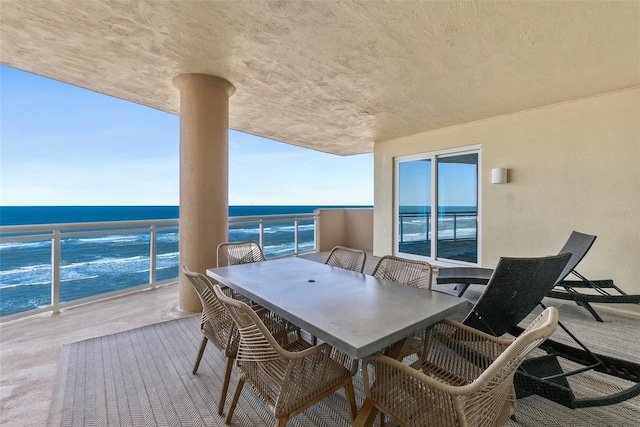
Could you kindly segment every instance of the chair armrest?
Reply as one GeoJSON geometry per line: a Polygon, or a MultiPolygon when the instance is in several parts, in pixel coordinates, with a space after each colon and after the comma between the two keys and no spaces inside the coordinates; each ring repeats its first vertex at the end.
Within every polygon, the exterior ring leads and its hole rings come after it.
{"type": "Polygon", "coordinates": [[[473,341],[487,341],[495,343],[505,347],[505,348],[509,346],[513,341],[513,339],[497,337],[463,324],[459,322],[447,319],[441,321],[433,327],[438,327],[438,324],[447,325],[457,328],[460,332],[456,332],[456,334],[464,333],[466,340],[473,341]]]}

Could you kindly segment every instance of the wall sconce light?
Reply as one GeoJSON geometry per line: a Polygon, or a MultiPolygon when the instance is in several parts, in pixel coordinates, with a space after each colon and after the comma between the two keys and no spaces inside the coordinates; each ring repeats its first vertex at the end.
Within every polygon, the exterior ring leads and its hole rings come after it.
{"type": "Polygon", "coordinates": [[[504,168],[493,168],[492,171],[492,181],[491,179],[492,184],[503,184],[507,183],[507,173],[508,169],[504,168]]]}

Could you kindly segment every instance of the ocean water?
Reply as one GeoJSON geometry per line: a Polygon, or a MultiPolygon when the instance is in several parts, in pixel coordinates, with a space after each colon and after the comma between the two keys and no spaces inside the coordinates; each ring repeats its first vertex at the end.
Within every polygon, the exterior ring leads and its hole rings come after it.
{"type": "MultiPolygon", "coordinates": [[[[148,283],[150,234],[146,233],[117,234],[63,239],[61,245],[61,303],[148,283]]],[[[0,317],[51,304],[51,240],[34,241],[0,244],[0,317]]],[[[162,219],[177,219],[180,209],[176,206],[130,206],[88,207],[74,206],[70,207],[0,207],[0,225],[22,225],[162,219]]],[[[158,232],[156,281],[161,281],[176,278],[178,274],[178,229],[158,232]]],[[[267,258],[294,253],[294,221],[288,221],[264,225],[264,248],[267,258]]],[[[232,217],[311,213],[320,206],[231,206],[228,213],[232,217]]],[[[299,251],[314,250],[314,221],[299,221],[298,240],[299,251]]],[[[232,225],[229,230],[229,241],[259,240],[259,229],[257,225],[232,225]]]]}

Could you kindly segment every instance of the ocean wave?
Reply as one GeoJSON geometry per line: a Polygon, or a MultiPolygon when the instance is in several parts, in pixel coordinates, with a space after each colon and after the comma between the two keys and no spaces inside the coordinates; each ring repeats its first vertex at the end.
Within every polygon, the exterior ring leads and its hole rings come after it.
{"type": "Polygon", "coordinates": [[[101,266],[109,264],[118,264],[116,265],[125,264],[146,260],[148,263],[149,255],[136,255],[138,256],[124,257],[107,257],[99,258],[94,260],[74,262],[68,264],[64,264],[60,267],[63,269],[68,268],[75,268],[91,266],[101,266]]]}
{"type": "MultiPolygon", "coordinates": [[[[134,256],[136,257],[118,258],[104,258],[96,260],[78,262],[61,265],[60,274],[60,278],[61,282],[112,277],[116,275],[127,275],[139,270],[146,268],[148,271],[149,265],[149,256],[134,256]]],[[[0,289],[18,286],[30,286],[42,284],[46,284],[51,282],[51,264],[36,265],[5,270],[0,272],[0,289]]],[[[177,265],[177,256],[175,262],[177,265]]]]}
{"type": "Polygon", "coordinates": [[[156,238],[157,242],[168,243],[178,243],[179,241],[179,233],[177,232],[160,232],[159,234],[158,232],[156,238]]]}
{"type": "MultiPolygon", "coordinates": [[[[294,254],[295,250],[293,243],[276,244],[264,246],[264,251],[267,258],[280,256],[294,254]]],[[[303,251],[312,249],[314,246],[313,242],[309,243],[304,243],[302,242],[298,244],[298,249],[303,251]]]]}
{"type": "MultiPolygon", "coordinates": [[[[456,238],[468,238],[476,236],[476,228],[458,228],[455,234],[456,238]]],[[[439,230],[438,237],[440,240],[451,239],[453,238],[454,234],[453,230],[439,230]]]]}
{"type": "Polygon", "coordinates": [[[406,218],[402,220],[403,225],[404,224],[421,225],[426,225],[426,219],[413,219],[407,220],[406,218]]]}
{"type": "Polygon", "coordinates": [[[402,240],[403,242],[422,241],[426,240],[426,235],[424,232],[420,233],[408,233],[404,232],[402,236],[402,240]]]}
{"type": "Polygon", "coordinates": [[[19,250],[23,250],[37,248],[51,248],[51,239],[46,240],[39,241],[21,242],[0,243],[0,251],[5,251],[17,249],[19,250]]]}
{"type": "Polygon", "coordinates": [[[60,281],[61,283],[74,281],[85,280],[95,279],[100,277],[99,275],[85,276],[78,275],[70,278],[60,279],[60,281]]]}
{"type": "Polygon", "coordinates": [[[44,269],[49,270],[51,269],[51,264],[37,264],[35,265],[18,267],[13,269],[6,270],[0,271],[0,278],[12,274],[25,274],[44,269]]]}
{"type": "MultiPolygon", "coordinates": [[[[156,267],[156,271],[171,269],[176,268],[178,267],[178,263],[176,258],[176,262],[171,264],[163,265],[157,265],[156,267]]],[[[132,273],[141,274],[143,273],[148,274],[150,270],[151,269],[147,268],[145,269],[139,270],[132,273]]]]}
{"type": "Polygon", "coordinates": [[[169,253],[165,253],[157,254],[157,259],[173,258],[177,258],[179,256],[179,252],[167,252],[169,253]]]}
{"type": "Polygon", "coordinates": [[[4,284],[0,283],[0,289],[7,289],[25,287],[34,286],[51,285],[51,281],[50,279],[46,281],[35,282],[19,283],[8,283],[4,284]]]}
{"type": "Polygon", "coordinates": [[[81,244],[90,243],[102,243],[100,244],[109,243],[128,243],[141,241],[145,241],[145,236],[147,241],[149,241],[149,233],[141,233],[139,234],[127,234],[109,235],[97,237],[69,238],[63,239],[66,243],[77,243],[81,244]]]}
{"type": "MultiPolygon", "coordinates": [[[[93,260],[67,263],[61,265],[61,275],[67,280],[75,280],[75,275],[92,278],[97,277],[99,273],[120,270],[124,272],[131,272],[132,268],[129,266],[145,266],[148,272],[149,260],[149,255],[140,255],[129,257],[107,257],[93,260]],[[88,275],[83,275],[83,271],[93,272],[88,275]]],[[[43,283],[43,279],[32,281],[34,277],[42,278],[46,277],[50,282],[51,268],[51,264],[35,264],[37,265],[23,266],[0,271],[0,288],[7,286],[8,282],[20,280],[27,284],[38,283],[43,283]]],[[[172,265],[177,265],[179,256],[179,252],[170,252],[168,253],[162,253],[157,255],[158,267],[165,268],[172,265]]]]}

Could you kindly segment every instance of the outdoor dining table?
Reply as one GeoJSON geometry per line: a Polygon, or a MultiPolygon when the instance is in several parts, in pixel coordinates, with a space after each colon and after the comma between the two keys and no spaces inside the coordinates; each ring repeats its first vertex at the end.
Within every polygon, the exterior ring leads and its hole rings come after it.
{"type": "MultiPolygon", "coordinates": [[[[400,358],[415,333],[432,325],[445,318],[467,304],[466,300],[450,295],[417,288],[295,257],[289,257],[260,262],[208,269],[207,275],[294,324],[321,340],[355,358],[363,358],[390,346],[399,350],[392,354],[400,358]]],[[[354,425],[367,425],[373,422],[377,411],[370,402],[365,401],[354,425]]]]}

